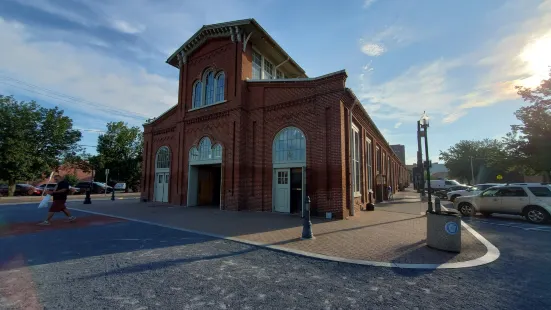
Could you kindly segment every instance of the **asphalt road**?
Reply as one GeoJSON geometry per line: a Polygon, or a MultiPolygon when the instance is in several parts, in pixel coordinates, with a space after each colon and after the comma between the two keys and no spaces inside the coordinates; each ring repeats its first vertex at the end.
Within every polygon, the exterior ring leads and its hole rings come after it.
{"type": "Polygon", "coordinates": [[[36,209],[36,205],[0,206],[0,309],[300,309],[551,309],[551,230],[542,229],[530,230],[517,227],[540,227],[513,219],[474,219],[470,221],[474,228],[500,249],[501,257],[494,263],[480,267],[452,270],[408,270],[354,265],[316,260],[156,226],[77,213],[78,222],[73,224],[55,222],[57,226],[38,228],[32,224],[42,218],[44,211],[36,209]]]}

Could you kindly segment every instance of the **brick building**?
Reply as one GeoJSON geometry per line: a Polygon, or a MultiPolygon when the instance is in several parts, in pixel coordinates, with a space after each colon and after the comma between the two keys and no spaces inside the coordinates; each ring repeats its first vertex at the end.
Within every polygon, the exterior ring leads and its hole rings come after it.
{"type": "Polygon", "coordinates": [[[391,185],[395,190],[400,183],[408,184],[406,170],[351,90],[345,87],[346,73],[341,71],[314,78],[307,77],[304,71],[270,36],[254,19],[203,26],[168,59],[167,63],[180,71],[178,104],[158,117],[144,124],[143,199],[187,206],[215,206],[225,210],[248,210],[293,213],[302,213],[305,197],[310,196],[312,213],[340,219],[353,214],[372,199],[384,199],[383,184],[391,185]],[[370,197],[369,190],[374,190],[376,197],[370,197]]]}

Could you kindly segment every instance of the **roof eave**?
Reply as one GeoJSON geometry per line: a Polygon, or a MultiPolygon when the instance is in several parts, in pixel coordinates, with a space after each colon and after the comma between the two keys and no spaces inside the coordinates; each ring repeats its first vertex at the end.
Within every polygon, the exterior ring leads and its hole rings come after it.
{"type": "Polygon", "coordinates": [[[351,95],[354,100],[360,107],[368,119],[368,120],[373,126],[376,131],[383,139],[383,140],[389,148],[394,155],[394,156],[398,158],[397,154],[394,151],[391,147],[389,142],[388,142],[384,136],[380,131],[376,125],[363,106],[352,90],[350,88],[346,88],[346,91],[351,95]]]}

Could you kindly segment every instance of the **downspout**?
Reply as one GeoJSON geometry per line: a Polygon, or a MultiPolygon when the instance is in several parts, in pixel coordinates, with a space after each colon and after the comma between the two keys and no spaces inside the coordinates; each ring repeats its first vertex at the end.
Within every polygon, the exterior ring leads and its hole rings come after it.
{"type": "Polygon", "coordinates": [[[355,215],[354,200],[354,191],[353,166],[353,158],[352,154],[353,150],[352,147],[353,143],[353,131],[352,127],[353,121],[353,115],[352,111],[355,105],[355,101],[350,108],[349,111],[349,163],[350,197],[350,208],[349,212],[350,216],[354,216],[355,215]]]}

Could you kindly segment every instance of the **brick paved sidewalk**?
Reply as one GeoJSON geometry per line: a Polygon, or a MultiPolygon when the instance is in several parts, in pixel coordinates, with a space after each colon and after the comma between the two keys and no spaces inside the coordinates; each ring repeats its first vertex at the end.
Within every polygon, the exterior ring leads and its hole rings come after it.
{"type": "Polygon", "coordinates": [[[313,219],[314,240],[301,240],[302,222],[301,217],[264,212],[241,212],[221,211],[214,208],[184,207],[125,200],[121,201],[98,201],[88,206],[73,201],[68,207],[155,223],[184,229],[231,237],[253,242],[263,245],[275,245],[289,249],[349,259],[397,263],[436,264],[467,261],[481,257],[486,253],[486,247],[466,230],[462,228],[462,252],[458,254],[440,251],[429,248],[425,245],[426,233],[426,217],[414,213],[423,208],[419,202],[392,204],[388,203],[372,212],[357,212],[355,217],[339,221],[329,221],[321,219],[313,219]],[[395,212],[381,211],[394,206],[406,210],[410,207],[413,211],[408,212],[395,212]]]}

